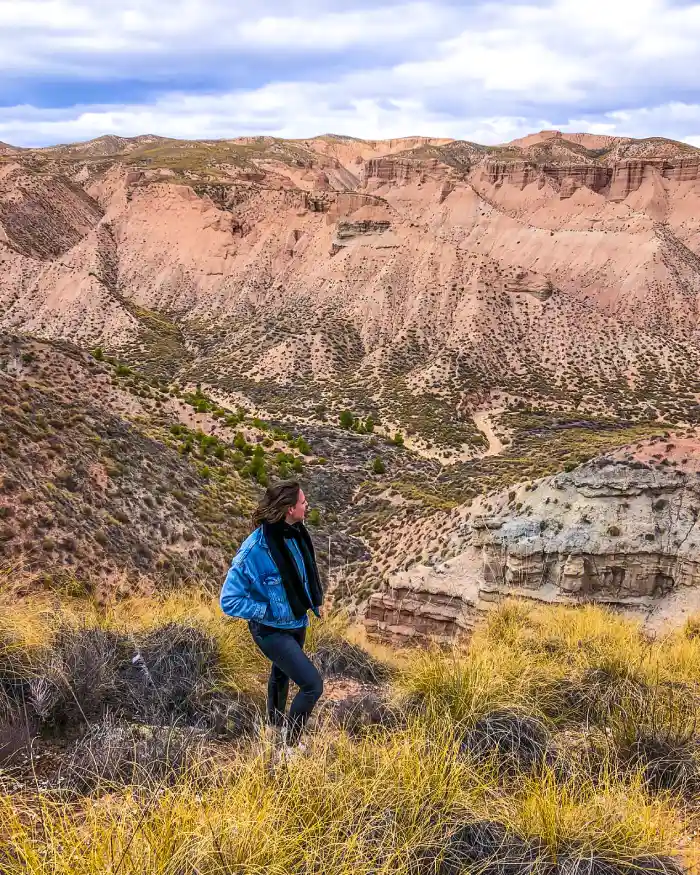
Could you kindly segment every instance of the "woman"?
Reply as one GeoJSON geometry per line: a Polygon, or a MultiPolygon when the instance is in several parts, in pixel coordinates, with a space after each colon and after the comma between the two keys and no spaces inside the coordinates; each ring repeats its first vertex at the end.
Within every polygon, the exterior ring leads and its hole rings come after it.
{"type": "Polygon", "coordinates": [[[312,541],[303,522],[307,508],[306,497],[297,481],[283,481],[269,488],[253,514],[254,530],[241,546],[233,560],[222,589],[220,606],[227,615],[247,620],[254,642],[273,664],[268,684],[267,713],[269,725],[285,727],[285,711],[290,677],[299,688],[291,706],[286,726],[286,745],[292,747],[297,746],[303,729],[323,690],[321,675],[303,650],[310,608],[319,618],[323,597],[312,541]]]}

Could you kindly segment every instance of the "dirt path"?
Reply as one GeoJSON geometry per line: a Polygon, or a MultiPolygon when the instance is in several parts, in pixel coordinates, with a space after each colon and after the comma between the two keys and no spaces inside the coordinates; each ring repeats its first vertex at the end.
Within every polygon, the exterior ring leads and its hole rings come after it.
{"type": "Polygon", "coordinates": [[[503,444],[496,434],[493,428],[491,418],[492,415],[502,412],[501,410],[494,409],[492,410],[478,412],[473,414],[473,419],[477,427],[486,437],[488,441],[488,448],[483,455],[485,457],[498,455],[505,449],[503,444]]]}

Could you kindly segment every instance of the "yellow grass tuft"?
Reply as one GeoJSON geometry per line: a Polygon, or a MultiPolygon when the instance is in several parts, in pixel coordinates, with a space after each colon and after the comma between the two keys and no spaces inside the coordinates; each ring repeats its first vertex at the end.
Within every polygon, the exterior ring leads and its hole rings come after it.
{"type": "MultiPolygon", "coordinates": [[[[637,625],[596,607],[552,608],[509,601],[493,611],[467,647],[396,653],[370,642],[342,616],[311,625],[309,649],[345,637],[393,665],[387,694],[410,705],[401,724],[352,737],[322,719],[310,737],[307,753],[277,763],[272,746],[260,736],[209,747],[209,758],[185,770],[171,785],[135,787],[116,784],[91,796],[68,795],[29,784],[20,793],[0,776],[0,871],[9,875],[207,875],[307,873],[330,875],[380,875],[435,872],[450,833],[461,823],[494,820],[536,847],[550,862],[572,853],[599,855],[613,864],[653,854],[670,854],[690,863],[700,855],[692,837],[692,803],[677,793],[650,790],[641,765],[624,763],[618,750],[604,749],[597,760],[579,754],[588,727],[580,723],[569,697],[580,685],[602,683],[628,690],[655,690],[664,682],[680,683],[689,698],[700,685],[700,640],[685,629],[652,640],[637,625]],[[495,757],[479,758],[461,747],[462,736],[484,716],[500,709],[539,717],[551,734],[554,757],[529,773],[503,776],[495,757]]],[[[28,645],[50,647],[51,634],[62,625],[95,625],[134,635],[175,622],[191,624],[216,638],[224,684],[235,690],[263,691],[267,665],[250,640],[245,624],[224,618],[210,595],[190,592],[121,602],[102,612],[73,600],[23,605],[3,612],[2,634],[15,654],[28,645]]],[[[616,727],[600,725],[595,731],[614,744],[616,727]]]]}

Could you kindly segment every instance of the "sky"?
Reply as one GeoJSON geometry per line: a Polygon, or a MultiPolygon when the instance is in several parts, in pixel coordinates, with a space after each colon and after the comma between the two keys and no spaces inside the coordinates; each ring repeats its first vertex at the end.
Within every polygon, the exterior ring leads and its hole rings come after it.
{"type": "Polygon", "coordinates": [[[459,138],[493,145],[545,128],[641,137],[662,135],[700,145],[700,0],[511,0],[496,2],[443,0],[254,0],[0,0],[0,141],[19,146],[36,146],[85,140],[105,134],[144,134],[203,139],[258,134],[297,138],[332,132],[370,139],[418,135],[459,138]]]}

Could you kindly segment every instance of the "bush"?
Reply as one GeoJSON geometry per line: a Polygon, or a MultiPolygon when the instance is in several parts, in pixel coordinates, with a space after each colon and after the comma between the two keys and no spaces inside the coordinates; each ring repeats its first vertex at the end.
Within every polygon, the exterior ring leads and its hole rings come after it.
{"type": "Polygon", "coordinates": [[[313,660],[325,678],[340,677],[353,679],[365,683],[376,684],[384,682],[390,677],[391,673],[389,666],[380,662],[369,653],[361,647],[338,636],[323,635],[313,651],[313,660]]]}
{"type": "Polygon", "coordinates": [[[312,449],[310,445],[302,436],[297,439],[296,445],[301,454],[307,456],[312,455],[312,449]]]}
{"type": "Polygon", "coordinates": [[[347,430],[351,429],[354,421],[354,417],[351,411],[346,409],[342,411],[339,418],[339,422],[341,427],[347,430]]]}
{"type": "Polygon", "coordinates": [[[170,722],[174,719],[183,718],[190,723],[201,716],[198,700],[205,690],[211,688],[216,682],[218,659],[218,647],[215,639],[198,628],[187,624],[169,623],[150,632],[143,638],[133,659],[132,681],[135,701],[135,713],[141,719],[155,723],[170,722]]]}
{"type": "Polygon", "coordinates": [[[309,517],[309,522],[311,525],[316,527],[320,525],[321,519],[319,510],[315,508],[310,512],[309,517]]]}
{"type": "Polygon", "coordinates": [[[404,717],[384,699],[371,692],[366,693],[361,692],[354,695],[349,696],[335,703],[332,712],[332,718],[335,724],[353,736],[358,736],[372,729],[380,728],[389,729],[395,729],[404,724],[404,717]]]}
{"type": "Polygon", "coordinates": [[[90,727],[69,751],[60,768],[59,777],[64,787],[83,794],[128,785],[151,787],[161,787],[173,784],[184,773],[196,766],[199,773],[205,759],[206,747],[204,734],[191,728],[138,726],[119,722],[107,716],[103,721],[90,727]]]}
{"type": "Polygon", "coordinates": [[[46,668],[32,681],[31,694],[35,710],[43,722],[61,729],[82,725],[91,720],[102,717],[109,711],[121,713],[130,711],[131,700],[128,679],[128,670],[133,649],[127,638],[115,632],[97,628],[79,628],[63,627],[57,632],[46,668]]]}
{"type": "Polygon", "coordinates": [[[462,875],[466,872],[478,872],[482,875],[530,875],[538,871],[543,853],[537,844],[531,843],[511,832],[501,823],[490,821],[471,821],[458,826],[447,838],[442,853],[438,855],[438,863],[437,872],[441,875],[462,875]]]}
{"type": "Polygon", "coordinates": [[[613,750],[633,772],[640,772],[650,789],[654,791],[669,791],[686,794],[690,798],[694,798],[700,790],[700,751],[697,744],[698,708],[695,690],[684,686],[661,685],[644,688],[642,692],[622,700],[620,706],[610,710],[608,718],[603,723],[607,739],[613,744],[613,750]]]}
{"type": "Polygon", "coordinates": [[[374,474],[381,475],[386,472],[386,468],[382,458],[378,456],[374,458],[372,469],[374,474]]]}
{"type": "Polygon", "coordinates": [[[551,759],[550,750],[550,733],[541,721],[531,716],[507,710],[500,710],[489,713],[477,721],[473,728],[464,735],[462,742],[462,749],[479,760],[486,760],[495,756],[498,769],[502,774],[533,773],[540,769],[551,759]]]}

